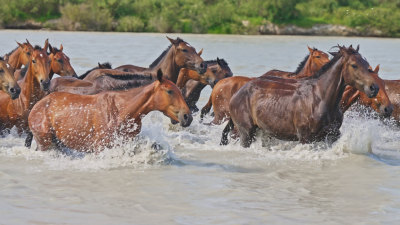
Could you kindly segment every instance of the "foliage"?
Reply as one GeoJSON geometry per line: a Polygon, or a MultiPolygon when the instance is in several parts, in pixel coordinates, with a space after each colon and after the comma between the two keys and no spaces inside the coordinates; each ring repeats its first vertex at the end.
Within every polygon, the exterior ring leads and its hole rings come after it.
{"type": "Polygon", "coordinates": [[[107,31],[112,30],[130,32],[172,32],[195,33],[256,33],[259,26],[268,21],[279,25],[292,24],[303,27],[310,27],[316,24],[335,24],[344,25],[355,28],[361,31],[372,29],[378,30],[389,36],[400,36],[400,0],[394,0],[12,0],[0,0],[0,23],[5,25],[28,20],[34,20],[42,22],[59,17],[58,29],[79,30],[92,30],[107,31]]]}

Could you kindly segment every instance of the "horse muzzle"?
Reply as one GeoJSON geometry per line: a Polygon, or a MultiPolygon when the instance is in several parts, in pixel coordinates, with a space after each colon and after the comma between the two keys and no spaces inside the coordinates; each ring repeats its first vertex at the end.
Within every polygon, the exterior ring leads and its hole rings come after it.
{"type": "Polygon", "coordinates": [[[386,118],[391,116],[392,112],[393,112],[394,108],[392,104],[388,105],[390,106],[382,106],[380,107],[381,115],[386,118]]]}
{"type": "Polygon", "coordinates": [[[45,79],[47,80],[41,80],[40,83],[41,87],[43,91],[48,91],[50,86],[50,79],[45,79]]]}
{"type": "Polygon", "coordinates": [[[191,123],[193,119],[192,115],[189,113],[188,115],[187,113],[183,114],[180,113],[179,117],[180,123],[181,126],[184,127],[188,127],[191,123]]]}
{"type": "Polygon", "coordinates": [[[19,86],[17,86],[9,88],[8,92],[9,92],[11,99],[13,99],[13,100],[19,97],[19,96],[21,92],[21,90],[19,86]]]}
{"type": "Polygon", "coordinates": [[[206,64],[203,62],[202,62],[197,66],[196,66],[195,70],[200,74],[204,74],[206,72],[207,68],[207,64],[206,64]]]}

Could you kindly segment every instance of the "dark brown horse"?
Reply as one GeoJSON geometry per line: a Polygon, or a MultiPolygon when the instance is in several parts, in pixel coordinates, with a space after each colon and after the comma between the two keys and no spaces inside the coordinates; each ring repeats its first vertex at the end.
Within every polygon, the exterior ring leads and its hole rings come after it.
{"type": "Polygon", "coordinates": [[[8,63],[14,71],[15,70],[19,69],[24,65],[29,64],[29,60],[33,51],[33,47],[29,42],[27,39],[25,43],[20,44],[22,43],[17,42],[18,46],[18,47],[13,50],[9,53],[4,56],[4,58],[8,63]]]}
{"type": "Polygon", "coordinates": [[[302,143],[325,140],[334,141],[339,137],[343,116],[340,107],[340,101],[347,84],[366,93],[371,98],[377,95],[379,88],[374,79],[370,76],[369,63],[358,53],[358,49],[348,48],[338,46],[339,51],[334,54],[334,58],[312,77],[304,79],[285,79],[274,77],[258,78],[248,82],[232,97],[229,107],[231,118],[223,132],[221,144],[226,144],[229,131],[235,126],[238,130],[242,147],[249,147],[253,140],[256,129],[260,128],[269,135],[284,140],[298,140],[302,143]]]}
{"type": "Polygon", "coordinates": [[[45,96],[45,91],[47,91],[50,84],[49,74],[50,72],[50,59],[47,54],[46,50],[48,46],[48,41],[46,40],[43,50],[40,46],[35,46],[30,58],[26,75],[23,79],[18,82],[21,88],[21,92],[18,98],[12,100],[9,95],[5,93],[0,93],[0,131],[4,131],[5,129],[9,129],[16,125],[19,132],[28,131],[28,116],[31,109],[39,100],[45,96]]]}
{"type": "MultiPolygon", "coordinates": [[[[206,105],[202,108],[201,113],[201,118],[210,111],[212,106],[214,106],[214,118],[211,124],[220,124],[229,119],[230,115],[229,110],[229,104],[230,100],[235,93],[244,85],[249,81],[256,78],[252,78],[240,76],[236,76],[220,81],[213,90],[206,105]]],[[[308,77],[313,75],[324,65],[329,62],[329,58],[327,54],[319,50],[314,48],[312,49],[308,47],[309,53],[299,65],[295,72],[290,72],[278,70],[272,70],[268,72],[261,76],[262,77],[274,76],[279,77],[290,79],[298,79],[308,77]]]]}
{"type": "MultiPolygon", "coordinates": [[[[76,73],[72,66],[71,66],[69,57],[63,52],[63,47],[61,44],[60,49],[54,48],[49,44],[50,55],[49,56],[51,63],[50,67],[51,71],[48,78],[52,79],[53,75],[57,74],[61,76],[66,76],[77,77],[76,73]]],[[[14,75],[16,80],[18,80],[22,79],[25,75],[27,71],[27,67],[24,68],[19,70],[15,71],[14,75]]]]}
{"type": "Polygon", "coordinates": [[[398,122],[400,122],[400,80],[384,80],[385,84],[385,90],[387,93],[390,100],[393,105],[394,109],[392,113],[392,117],[398,122]]]}
{"type": "Polygon", "coordinates": [[[228,74],[232,72],[230,70],[228,66],[228,70],[224,70],[223,67],[225,65],[223,60],[218,59],[217,57],[217,64],[212,65],[208,66],[210,61],[206,61],[207,69],[205,73],[204,74],[200,74],[196,71],[183,68],[180,71],[176,85],[181,89],[185,86],[188,81],[191,80],[197,81],[205,85],[209,85],[212,87],[221,79],[222,79],[228,74]]]}
{"type": "Polygon", "coordinates": [[[149,85],[139,88],[135,88],[124,91],[109,91],[94,95],[78,95],[62,92],[53,93],[47,96],[34,106],[29,116],[29,126],[37,143],[39,149],[43,151],[54,147],[58,148],[65,147],[82,151],[99,151],[113,146],[116,137],[122,137],[124,141],[130,140],[140,132],[142,124],[141,119],[148,113],[155,110],[161,111],[167,116],[174,120],[179,121],[181,125],[185,127],[190,125],[192,118],[190,111],[177,87],[171,81],[162,78],[162,73],[159,73],[156,81],[149,85]]]}
{"type": "Polygon", "coordinates": [[[193,47],[182,39],[178,38],[175,40],[167,37],[171,44],[148,68],[139,67],[131,65],[123,65],[114,69],[132,73],[147,73],[152,74],[154,78],[160,68],[167,78],[176,84],[179,72],[183,68],[194,70],[201,74],[206,72],[207,65],[203,61],[203,60],[193,47]]]}
{"type": "MultiPolygon", "coordinates": [[[[192,112],[197,112],[198,110],[196,104],[198,101],[200,97],[201,92],[207,85],[203,84],[200,82],[192,80],[189,80],[186,84],[182,91],[185,100],[192,112]]],[[[213,60],[205,61],[207,65],[207,73],[210,72],[214,74],[215,74],[217,83],[218,82],[225,78],[232,77],[233,74],[227,62],[223,59],[221,59],[217,58],[217,60],[213,60]]]]}
{"type": "Polygon", "coordinates": [[[11,99],[15,99],[19,97],[21,90],[19,86],[14,78],[12,69],[11,68],[5,60],[1,57],[0,58],[0,90],[4,92],[0,92],[1,93],[7,93],[10,97],[11,99]]]}
{"type": "Polygon", "coordinates": [[[343,112],[347,111],[350,106],[357,102],[360,104],[371,108],[384,117],[388,117],[391,115],[394,108],[389,98],[385,89],[385,81],[378,77],[379,68],[379,64],[372,73],[371,71],[370,73],[375,80],[379,87],[379,91],[376,97],[370,99],[366,94],[351,86],[347,86],[344,92],[341,102],[341,107],[343,112]]]}

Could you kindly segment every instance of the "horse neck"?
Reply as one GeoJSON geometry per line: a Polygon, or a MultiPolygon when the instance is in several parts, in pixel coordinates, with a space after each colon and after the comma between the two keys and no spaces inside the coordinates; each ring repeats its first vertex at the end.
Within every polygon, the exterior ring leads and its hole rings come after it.
{"type": "Polygon", "coordinates": [[[159,70],[157,69],[161,69],[163,73],[168,79],[174,83],[178,82],[177,81],[178,75],[181,68],[181,67],[176,64],[175,59],[175,46],[172,45],[168,52],[167,53],[162,59],[158,65],[151,69],[153,73],[154,72],[155,73],[159,70]]]}
{"type": "Polygon", "coordinates": [[[344,57],[342,57],[323,74],[318,78],[317,83],[318,88],[320,92],[321,97],[325,103],[326,102],[330,109],[339,109],[339,104],[344,92],[345,86],[346,86],[344,80],[342,73],[344,61],[344,57]]]}
{"type": "Polygon", "coordinates": [[[180,89],[182,89],[185,85],[189,79],[190,71],[187,69],[184,68],[180,70],[176,84],[176,86],[180,89]]]}
{"type": "Polygon", "coordinates": [[[51,60],[50,71],[49,76],[50,81],[55,73],[53,70],[53,60],[54,62],[53,57],[54,56],[52,52],[49,56],[49,57],[51,60]]]}
{"type": "Polygon", "coordinates": [[[312,74],[312,59],[311,55],[310,55],[307,60],[306,64],[304,66],[301,70],[301,71],[296,74],[300,76],[306,75],[307,76],[313,75],[312,74]]]}
{"type": "Polygon", "coordinates": [[[360,91],[353,87],[349,86],[347,86],[343,94],[341,102],[341,106],[342,112],[344,112],[348,110],[360,97],[360,91]]]}
{"type": "Polygon", "coordinates": [[[144,116],[150,112],[154,110],[153,98],[154,88],[154,83],[141,88],[133,88],[126,91],[118,92],[120,102],[118,102],[119,108],[123,109],[120,114],[119,122],[125,123],[134,120],[137,122],[144,116]]]}
{"type": "Polygon", "coordinates": [[[12,68],[17,69],[21,68],[22,67],[22,63],[20,61],[20,56],[22,52],[21,48],[16,48],[18,49],[13,52],[12,53],[9,57],[8,63],[12,68]]]}
{"type": "MultiPolygon", "coordinates": [[[[23,85],[22,84],[23,88],[20,96],[24,98],[21,98],[27,103],[34,103],[38,101],[42,95],[43,93],[41,90],[39,82],[35,79],[35,75],[33,70],[32,69],[32,63],[30,63],[27,71],[25,76],[22,81],[23,85]]],[[[33,107],[33,104],[31,104],[29,107],[33,107]]]]}

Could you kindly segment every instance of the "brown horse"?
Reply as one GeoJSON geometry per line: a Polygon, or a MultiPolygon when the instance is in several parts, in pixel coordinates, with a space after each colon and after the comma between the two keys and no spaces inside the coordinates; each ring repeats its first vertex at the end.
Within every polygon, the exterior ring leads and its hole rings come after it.
{"type": "MultiPolygon", "coordinates": [[[[230,116],[229,111],[229,102],[233,95],[244,85],[249,81],[256,78],[252,78],[240,76],[237,76],[225,79],[218,83],[213,90],[206,105],[202,108],[201,113],[201,119],[210,111],[212,106],[214,106],[214,118],[211,124],[220,124],[227,120],[230,116]]],[[[312,49],[308,47],[309,53],[299,65],[295,72],[289,72],[277,70],[272,70],[262,75],[261,77],[275,76],[290,79],[298,79],[308,77],[313,75],[324,65],[329,62],[329,58],[327,54],[315,48],[312,49]]]]}
{"type": "Polygon", "coordinates": [[[177,82],[179,71],[183,68],[194,70],[201,74],[205,73],[207,66],[203,61],[204,60],[200,57],[201,51],[197,54],[195,48],[183,40],[179,38],[175,40],[167,37],[171,44],[148,68],[139,67],[131,65],[126,65],[115,68],[119,70],[131,73],[147,73],[151,74],[155,77],[160,68],[165,75],[167,79],[171,80],[174,84],[177,82]]]}
{"type": "Polygon", "coordinates": [[[329,57],[326,53],[315,48],[312,48],[308,47],[309,53],[299,65],[295,72],[290,72],[277,70],[273,70],[269,71],[261,76],[261,77],[268,76],[276,76],[288,79],[297,79],[311,76],[317,71],[324,65],[329,62],[329,57]]]}
{"type": "Polygon", "coordinates": [[[385,90],[387,93],[390,100],[394,107],[394,109],[392,113],[392,117],[398,122],[400,122],[400,80],[384,80],[385,84],[385,90]]]}
{"type": "MultiPolygon", "coordinates": [[[[77,77],[76,73],[72,66],[71,66],[69,57],[63,52],[63,47],[61,44],[60,49],[54,48],[49,44],[50,55],[49,56],[51,61],[49,78],[52,79],[53,75],[57,74],[61,76],[68,76],[77,77]]],[[[25,76],[27,69],[27,67],[24,68],[20,70],[16,70],[14,74],[16,80],[20,80],[21,79],[25,76]]]]}
{"type": "Polygon", "coordinates": [[[13,70],[19,69],[24,65],[28,64],[30,58],[33,51],[33,46],[28,42],[30,41],[26,40],[26,43],[20,44],[22,43],[17,42],[18,46],[13,50],[9,53],[4,56],[5,61],[6,60],[13,70]]]}
{"type": "MultiPolygon", "coordinates": [[[[196,105],[200,97],[201,92],[206,86],[206,85],[198,81],[190,80],[188,80],[185,86],[182,90],[185,100],[192,112],[197,112],[198,110],[197,106],[196,105]]],[[[227,62],[223,59],[221,59],[217,58],[217,60],[213,60],[205,61],[205,62],[207,66],[207,71],[206,73],[210,72],[214,74],[215,74],[217,83],[218,82],[225,78],[232,77],[233,74],[227,62]]]]}
{"type": "MultiPolygon", "coordinates": [[[[223,61],[218,58],[217,59],[217,66],[213,65],[209,66],[208,65],[210,61],[206,61],[207,69],[205,73],[204,74],[200,74],[196,71],[183,68],[180,71],[176,85],[181,89],[185,86],[188,81],[191,80],[197,81],[205,85],[210,85],[212,88],[219,81],[218,77],[222,77],[220,79],[224,78],[227,72],[222,69],[223,63],[223,61]]],[[[231,72],[230,70],[229,68],[229,72],[231,72]]]]}
{"type": "Polygon", "coordinates": [[[113,142],[116,137],[122,137],[124,141],[130,140],[140,132],[141,128],[141,119],[148,113],[155,110],[161,111],[167,116],[174,120],[178,120],[183,127],[189,126],[192,120],[190,111],[177,87],[170,81],[162,78],[162,73],[159,71],[156,81],[149,85],[139,88],[135,88],[124,91],[109,91],[94,95],[78,95],[62,92],[53,93],[47,96],[34,106],[29,116],[29,126],[37,143],[39,149],[44,151],[54,147],[58,148],[65,147],[82,151],[99,151],[113,146],[113,142]]]}
{"type": "Polygon", "coordinates": [[[358,53],[358,49],[348,48],[338,46],[339,51],[334,54],[334,58],[312,77],[304,79],[284,79],[275,77],[259,78],[249,81],[232,97],[229,107],[231,118],[223,132],[221,144],[227,144],[227,135],[232,128],[237,127],[242,147],[249,147],[253,140],[256,129],[260,128],[269,135],[284,140],[298,140],[302,143],[325,140],[334,141],[339,137],[343,116],[340,107],[340,102],[346,85],[352,86],[366,93],[371,98],[377,95],[379,87],[371,76],[368,62],[358,53]]]}
{"type": "Polygon", "coordinates": [[[21,90],[14,78],[12,69],[10,67],[5,60],[1,57],[0,58],[0,90],[9,95],[11,99],[15,99],[19,97],[21,90]]]}
{"type": "Polygon", "coordinates": [[[30,58],[30,61],[28,65],[28,70],[26,76],[18,82],[21,88],[21,92],[18,98],[13,101],[7,93],[0,93],[0,131],[4,131],[5,129],[9,129],[16,125],[19,132],[28,131],[28,116],[30,111],[36,102],[43,98],[50,84],[49,74],[50,72],[50,60],[47,54],[46,50],[48,46],[48,41],[46,40],[43,50],[40,46],[35,46],[30,58]]]}
{"type": "Polygon", "coordinates": [[[343,112],[347,111],[350,106],[356,102],[360,104],[365,106],[370,107],[382,116],[385,117],[389,117],[392,113],[393,109],[394,109],[392,104],[385,89],[385,81],[378,77],[379,68],[379,64],[372,73],[370,73],[375,80],[379,87],[379,91],[376,97],[372,98],[368,98],[368,96],[364,93],[351,86],[347,86],[344,92],[341,102],[341,107],[343,112]]]}

